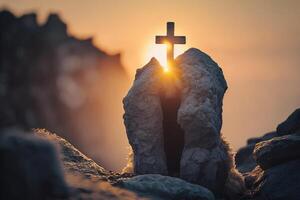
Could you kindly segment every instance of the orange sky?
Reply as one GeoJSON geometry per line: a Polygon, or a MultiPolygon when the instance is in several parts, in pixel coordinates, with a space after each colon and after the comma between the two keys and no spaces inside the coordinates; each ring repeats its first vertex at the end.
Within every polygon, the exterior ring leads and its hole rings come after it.
{"type": "Polygon", "coordinates": [[[91,0],[87,1],[65,0],[0,0],[0,6],[12,9],[19,14],[30,11],[37,11],[42,22],[49,12],[59,12],[69,26],[69,32],[80,37],[94,36],[94,41],[100,48],[112,53],[122,52],[122,60],[132,78],[136,68],[143,66],[148,61],[150,57],[162,51],[162,47],[154,44],[154,36],[158,34],[165,34],[166,21],[176,21],[175,34],[187,36],[187,45],[177,45],[177,54],[191,47],[196,47],[207,53],[222,67],[229,86],[224,102],[224,123],[222,131],[235,149],[245,143],[246,138],[260,135],[268,131],[275,129],[277,124],[286,118],[296,107],[300,107],[300,25],[299,21],[300,15],[300,1],[294,0],[251,0],[247,1],[233,0],[214,1],[206,0],[165,1],[153,0],[149,1],[135,0],[91,0]]]}

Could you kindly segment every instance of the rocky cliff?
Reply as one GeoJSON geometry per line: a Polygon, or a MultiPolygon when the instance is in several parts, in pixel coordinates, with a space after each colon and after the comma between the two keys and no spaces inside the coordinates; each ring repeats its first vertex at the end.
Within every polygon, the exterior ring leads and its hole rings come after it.
{"type": "Polygon", "coordinates": [[[125,149],[116,149],[113,156],[108,158],[104,152],[110,152],[112,143],[125,146],[126,138],[120,133],[123,129],[121,120],[122,106],[121,101],[129,83],[129,79],[121,62],[121,54],[110,55],[95,46],[92,38],[84,39],[79,39],[68,33],[67,25],[55,14],[50,14],[44,24],[38,24],[36,14],[30,13],[18,17],[8,11],[0,11],[0,18],[0,124],[0,128],[14,126],[28,129],[41,127],[56,132],[68,139],[105,166],[113,169],[120,168],[125,162],[125,149]]]}

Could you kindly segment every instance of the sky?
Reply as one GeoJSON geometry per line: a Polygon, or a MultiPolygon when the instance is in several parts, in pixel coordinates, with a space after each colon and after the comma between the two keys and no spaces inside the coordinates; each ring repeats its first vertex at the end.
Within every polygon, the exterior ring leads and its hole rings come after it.
{"type": "Polygon", "coordinates": [[[234,0],[167,0],[163,1],[159,0],[91,0],[85,1],[74,0],[0,0],[0,7],[12,9],[18,14],[33,11],[38,13],[39,21],[42,23],[50,12],[59,13],[64,21],[68,24],[69,32],[80,38],[84,38],[93,36],[95,44],[100,48],[110,53],[122,52],[122,60],[130,77],[134,77],[135,70],[146,64],[152,56],[156,56],[162,63],[165,54],[163,45],[155,45],[154,36],[165,34],[167,21],[175,21],[175,35],[185,35],[187,39],[187,45],[176,45],[174,54],[178,55],[191,47],[198,48],[210,55],[222,68],[229,87],[224,100],[222,133],[236,150],[245,144],[247,138],[261,135],[269,131],[275,130],[278,123],[282,122],[290,113],[300,106],[300,16],[300,1],[294,0],[250,0],[246,1],[234,0]]]}

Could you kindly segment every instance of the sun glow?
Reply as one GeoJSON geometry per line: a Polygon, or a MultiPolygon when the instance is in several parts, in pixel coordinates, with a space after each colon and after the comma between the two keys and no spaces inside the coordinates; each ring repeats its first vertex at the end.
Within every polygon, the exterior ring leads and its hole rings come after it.
{"type": "MultiPolygon", "coordinates": [[[[153,57],[155,57],[159,62],[163,68],[164,72],[166,73],[170,72],[170,66],[168,65],[167,58],[167,46],[169,45],[163,44],[153,44],[153,41],[151,41],[145,49],[145,59],[144,63],[147,63],[153,57]]],[[[186,45],[176,45],[174,49],[174,57],[175,57],[183,53],[184,51],[184,46],[186,45]]]]}

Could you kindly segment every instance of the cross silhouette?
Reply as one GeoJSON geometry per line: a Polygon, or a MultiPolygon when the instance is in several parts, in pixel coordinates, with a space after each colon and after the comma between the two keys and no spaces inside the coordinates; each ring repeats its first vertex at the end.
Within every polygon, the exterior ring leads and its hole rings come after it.
{"type": "Polygon", "coordinates": [[[168,64],[172,66],[174,61],[174,44],[185,44],[186,42],[186,37],[184,36],[175,36],[174,33],[174,22],[167,22],[167,35],[165,36],[156,36],[156,44],[167,44],[167,60],[168,64]]]}

